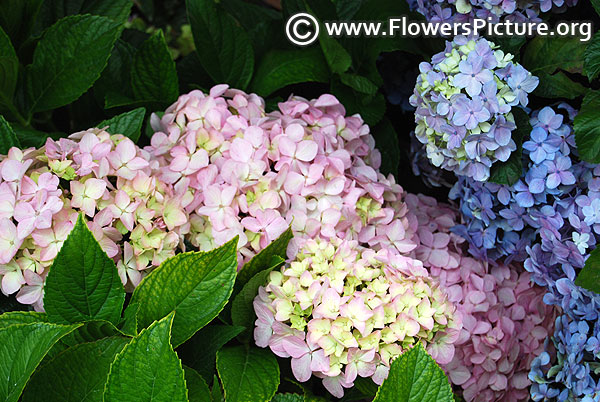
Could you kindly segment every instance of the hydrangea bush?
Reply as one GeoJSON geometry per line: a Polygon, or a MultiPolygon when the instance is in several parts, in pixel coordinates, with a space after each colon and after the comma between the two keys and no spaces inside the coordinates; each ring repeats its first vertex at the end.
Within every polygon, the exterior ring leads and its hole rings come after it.
{"type": "Polygon", "coordinates": [[[540,13],[553,12],[562,12],[567,8],[577,4],[579,0],[506,0],[502,1],[488,0],[408,0],[410,6],[422,14],[431,22],[466,22],[476,18],[490,20],[495,23],[506,20],[518,22],[537,22],[541,20],[540,13]]]}
{"type": "MultiPolygon", "coordinates": [[[[431,22],[467,22],[478,16],[492,22],[580,19],[569,35],[487,39],[456,37],[439,54],[437,38],[319,37],[320,45],[299,48],[284,38],[291,4],[243,0],[66,0],[12,2],[0,10],[0,374],[0,400],[25,402],[45,400],[164,401],[247,401],[350,400],[389,402],[406,395],[435,402],[600,401],[600,303],[598,273],[600,125],[599,54],[590,20],[597,23],[598,3],[569,0],[407,0],[431,22]],[[410,161],[401,156],[411,148],[413,166],[438,198],[416,195],[422,185],[408,174],[410,161]],[[446,190],[455,180],[455,204],[447,205],[446,190]],[[578,112],[564,105],[547,107],[558,99],[568,99],[578,112]]],[[[395,0],[323,0],[294,3],[295,12],[307,12],[320,21],[381,21],[408,13],[407,2],[395,0]]]]}
{"type": "Polygon", "coordinates": [[[543,304],[544,288],[531,284],[531,275],[518,266],[492,265],[466,254],[464,244],[466,240],[451,231],[457,223],[458,211],[431,198],[420,195],[408,194],[405,199],[410,212],[417,216],[419,224],[417,234],[419,245],[415,251],[415,256],[448,293],[448,300],[456,305],[458,313],[462,316],[463,327],[454,345],[456,351],[451,362],[442,365],[452,383],[462,390],[462,396],[467,402],[508,401],[528,401],[530,383],[528,375],[532,362],[544,349],[544,340],[551,334],[555,314],[553,308],[543,304]]]}
{"type": "Polygon", "coordinates": [[[489,179],[492,163],[506,161],[517,148],[511,134],[516,127],[511,108],[528,105],[528,94],[536,88],[538,80],[521,65],[513,61],[513,56],[500,50],[495,44],[483,38],[470,38],[459,36],[446,44],[445,50],[433,56],[431,63],[422,62],[414,93],[409,100],[415,108],[416,137],[425,147],[428,157],[434,165],[480,181],[489,179]]]}

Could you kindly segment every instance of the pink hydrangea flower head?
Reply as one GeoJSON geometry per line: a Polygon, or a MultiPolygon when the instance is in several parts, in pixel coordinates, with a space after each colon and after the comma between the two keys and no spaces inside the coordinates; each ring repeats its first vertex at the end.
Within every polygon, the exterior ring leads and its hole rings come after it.
{"type": "MultiPolygon", "coordinates": [[[[206,251],[239,235],[239,267],[291,226],[295,236],[287,252],[291,259],[306,240],[318,235],[325,239],[337,237],[357,240],[375,250],[392,246],[400,253],[414,249],[411,223],[405,218],[406,208],[402,208],[402,188],[395,183],[392,176],[386,178],[378,172],[380,157],[368,128],[359,116],[346,116],[344,108],[333,95],[324,95],[314,100],[293,97],[279,104],[276,111],[266,112],[264,102],[260,97],[219,85],[206,94],[196,90],[183,95],[159,118],[155,115],[151,121],[155,132],[150,146],[145,149],[160,166],[160,180],[186,190],[189,201],[184,208],[191,214],[190,239],[193,246],[206,251]]],[[[113,152],[114,168],[122,161],[113,152]]]]}
{"type": "Polygon", "coordinates": [[[131,140],[121,135],[112,135],[100,129],[90,129],[56,141],[48,139],[45,146],[38,150],[30,149],[22,151],[12,147],[7,157],[0,157],[0,271],[2,290],[6,295],[15,293],[18,301],[42,309],[43,286],[48,270],[73,227],[79,213],[87,214],[88,226],[104,251],[117,263],[120,276],[128,290],[133,290],[149,269],[155,267],[182,247],[184,236],[190,231],[189,213],[186,207],[190,202],[186,194],[172,184],[160,182],[161,166],[150,154],[136,146],[131,140]]]}
{"type": "Polygon", "coordinates": [[[455,342],[462,327],[460,316],[446,294],[424,269],[410,270],[409,265],[422,266],[418,260],[400,254],[393,248],[376,251],[361,246],[358,241],[333,237],[328,239],[316,238],[305,241],[295,258],[281,269],[271,272],[268,284],[261,288],[253,303],[257,316],[255,334],[256,344],[261,347],[268,347],[279,356],[291,358],[292,371],[299,382],[307,381],[312,375],[322,378],[324,386],[335,396],[343,397],[343,389],[351,386],[358,376],[371,378],[379,384],[386,378],[391,362],[405,350],[420,341],[429,349],[438,351],[435,357],[440,364],[452,362],[455,342]],[[392,259],[385,252],[394,252],[392,259]]]}
{"type": "MultiPolygon", "coordinates": [[[[488,264],[470,257],[464,250],[463,239],[449,230],[457,224],[458,212],[449,206],[438,202],[431,197],[410,194],[405,197],[410,213],[417,217],[418,227],[415,238],[419,245],[414,252],[414,257],[420,259],[433,277],[437,278],[462,317],[462,330],[444,335],[453,337],[454,357],[441,367],[446,371],[452,384],[460,388],[464,399],[468,402],[509,401],[529,401],[529,379],[527,378],[533,359],[543,351],[545,339],[552,333],[555,311],[543,302],[544,290],[531,282],[529,274],[521,267],[488,264]]],[[[432,356],[447,352],[436,345],[427,349],[432,356]]]]}

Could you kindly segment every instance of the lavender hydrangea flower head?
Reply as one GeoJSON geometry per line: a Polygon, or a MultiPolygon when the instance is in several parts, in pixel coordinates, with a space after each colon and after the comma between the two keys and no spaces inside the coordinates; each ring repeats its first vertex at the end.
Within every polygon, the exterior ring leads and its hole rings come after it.
{"type": "Polygon", "coordinates": [[[484,261],[468,256],[463,247],[465,240],[450,230],[456,225],[459,212],[429,197],[409,194],[405,198],[410,212],[417,216],[419,227],[415,237],[419,244],[413,256],[422,262],[432,276],[437,279],[448,294],[449,300],[455,304],[462,317],[463,327],[455,346],[454,359],[441,367],[446,371],[451,382],[462,391],[462,396],[467,402],[512,401],[528,401],[530,381],[527,376],[534,358],[544,350],[544,340],[552,331],[554,316],[553,308],[542,303],[544,288],[531,284],[530,274],[519,267],[501,265],[493,266],[484,261]]]}
{"type": "Polygon", "coordinates": [[[466,22],[476,18],[491,20],[495,23],[507,20],[519,22],[537,22],[541,20],[539,14],[549,12],[563,12],[568,7],[576,5],[579,0],[472,0],[408,0],[411,9],[415,9],[426,17],[429,22],[466,22]]]}
{"type": "Polygon", "coordinates": [[[462,326],[460,316],[446,294],[428,274],[420,261],[398,254],[393,248],[376,251],[360,246],[357,241],[334,238],[327,240],[317,238],[306,241],[294,260],[279,271],[271,272],[268,285],[261,287],[253,303],[257,318],[254,334],[258,347],[268,347],[278,356],[291,359],[292,370],[297,381],[305,382],[313,375],[323,379],[324,386],[335,396],[341,398],[345,388],[351,387],[358,376],[372,378],[375,383],[381,384],[388,374],[391,362],[403,352],[418,342],[422,343],[433,357],[441,364],[450,363],[454,354],[454,346],[462,326]]]}
{"type": "Polygon", "coordinates": [[[410,99],[411,104],[416,107],[415,118],[417,125],[415,132],[417,139],[422,143],[433,165],[479,181],[487,180],[493,163],[507,160],[516,147],[510,133],[516,128],[511,108],[528,105],[527,95],[535,89],[539,80],[517,63],[512,62],[513,55],[502,53],[493,43],[483,38],[471,39],[460,36],[447,43],[446,49],[432,58],[432,63],[421,63],[419,76],[413,95],[410,99]]]}

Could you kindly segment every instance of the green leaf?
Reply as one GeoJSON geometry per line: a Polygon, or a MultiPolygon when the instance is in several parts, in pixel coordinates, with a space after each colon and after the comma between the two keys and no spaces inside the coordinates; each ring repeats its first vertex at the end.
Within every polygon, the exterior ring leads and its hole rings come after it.
{"type": "Polygon", "coordinates": [[[19,142],[21,148],[25,148],[32,147],[39,148],[43,146],[48,138],[59,139],[67,136],[65,133],[55,132],[48,133],[36,130],[30,127],[24,127],[16,123],[9,123],[14,131],[19,142]]]}
{"type": "Polygon", "coordinates": [[[110,367],[115,357],[130,340],[122,337],[110,337],[93,342],[79,344],[66,350],[35,372],[26,388],[22,398],[23,402],[32,402],[45,400],[62,401],[102,402],[104,387],[107,380],[110,367]]]}
{"type": "Polygon", "coordinates": [[[82,326],[62,338],[60,342],[68,346],[74,346],[82,343],[91,342],[107,337],[120,336],[124,336],[124,334],[111,323],[103,320],[85,321],[82,326]]]}
{"type": "Polygon", "coordinates": [[[584,58],[584,70],[586,74],[590,81],[596,78],[600,73],[600,34],[596,33],[591,41],[588,45],[585,51],[584,58]]]}
{"type": "MultiPolygon", "coordinates": [[[[124,23],[128,18],[134,2],[130,0],[86,0],[78,14],[88,14],[104,16],[108,17],[117,22],[124,23]]],[[[70,0],[61,0],[65,2],[70,0]]]]}
{"type": "Polygon", "coordinates": [[[306,5],[304,0],[282,0],[281,3],[284,20],[286,20],[293,15],[300,12],[307,12],[306,5]]]}
{"type": "Polygon", "coordinates": [[[304,398],[302,395],[296,394],[287,393],[283,394],[276,394],[271,401],[274,402],[304,402],[304,398]]]}
{"type": "Polygon", "coordinates": [[[587,259],[584,267],[579,273],[575,280],[575,284],[593,292],[600,294],[600,248],[597,248],[592,251],[590,255],[587,259]]]}
{"type": "Polygon", "coordinates": [[[137,317],[137,313],[139,309],[139,303],[132,303],[130,302],[127,306],[123,314],[123,317],[119,326],[121,331],[127,335],[136,336],[138,333],[137,317]]]}
{"type": "Polygon", "coordinates": [[[100,77],[96,82],[94,86],[94,93],[98,99],[98,103],[104,104],[105,108],[109,108],[116,105],[115,97],[127,98],[127,103],[133,102],[133,91],[131,87],[131,68],[136,51],[134,46],[120,39],[118,39],[113,48],[107,65],[100,77]]]}
{"type": "Polygon", "coordinates": [[[248,401],[259,402],[268,402],[275,394],[280,382],[280,375],[277,360],[271,351],[253,347],[235,346],[221,349],[217,354],[217,370],[223,385],[226,402],[244,402],[248,401]]]}
{"type": "Polygon", "coordinates": [[[40,9],[43,0],[0,0],[0,26],[10,38],[12,42],[17,49],[28,39],[30,35],[40,9]]]}
{"type": "Polygon", "coordinates": [[[7,34],[0,27],[0,105],[11,105],[17,81],[19,62],[14,49],[7,34]]]}
{"type": "Polygon", "coordinates": [[[116,357],[111,366],[104,392],[104,402],[121,401],[136,402],[156,401],[187,402],[187,393],[182,365],[172,347],[170,337],[175,313],[173,312],[145,329],[127,345],[123,349],[116,357]]]}
{"type": "Polygon", "coordinates": [[[189,367],[183,366],[184,371],[185,375],[185,379],[188,391],[188,398],[189,402],[212,402],[210,390],[206,382],[196,371],[189,367]]]}
{"type": "MultiPolygon", "coordinates": [[[[421,55],[425,58],[430,58],[434,50],[427,47],[431,39],[420,38],[417,42],[412,38],[402,38],[382,37],[375,40],[371,38],[361,37],[354,38],[340,38],[341,42],[351,55],[353,60],[353,71],[361,75],[368,77],[371,81],[380,86],[383,82],[376,65],[381,53],[402,50],[421,55]]],[[[409,14],[408,3],[405,1],[389,0],[365,0],[361,4],[360,8],[352,18],[357,21],[384,21],[393,15],[397,16],[409,14]]],[[[443,49],[443,41],[439,46],[443,49]]]]}
{"type": "Polygon", "coordinates": [[[213,385],[212,386],[211,391],[211,395],[213,402],[225,402],[225,401],[222,388],[216,375],[214,375],[213,385]]]}
{"type": "Polygon", "coordinates": [[[554,74],[539,73],[540,82],[534,93],[539,96],[550,98],[561,98],[574,99],[586,93],[587,89],[580,84],[572,80],[562,71],[559,71],[554,74]]]}
{"type": "Polygon", "coordinates": [[[88,14],[103,16],[107,17],[121,24],[125,22],[129,16],[131,8],[134,2],[130,0],[44,0],[39,15],[39,20],[37,27],[40,31],[53,24],[57,21],[69,15],[88,14]]]}
{"type": "Polygon", "coordinates": [[[287,257],[286,251],[289,243],[293,236],[292,228],[289,228],[275,240],[262,250],[243,266],[241,270],[239,271],[234,290],[234,294],[237,294],[248,281],[258,273],[279,263],[278,261],[273,261],[273,257],[275,256],[285,260],[287,257]]]}
{"type": "Polygon", "coordinates": [[[345,20],[349,20],[353,18],[360,8],[365,0],[336,0],[335,3],[337,13],[340,19],[345,20]]]}
{"type": "Polygon", "coordinates": [[[46,279],[44,301],[44,306],[50,321],[60,323],[72,323],[91,320],[105,320],[115,324],[119,322],[125,298],[125,292],[117,271],[114,261],[106,255],[88,228],[84,218],[80,215],[77,222],[54,261],[46,279]]]}
{"type": "Polygon", "coordinates": [[[331,84],[331,91],[340,101],[346,109],[348,115],[359,113],[365,122],[370,125],[373,126],[380,122],[384,115],[386,110],[386,102],[384,96],[380,93],[378,93],[374,96],[366,96],[345,85],[335,80],[331,84]]]}
{"type": "Polygon", "coordinates": [[[79,326],[77,325],[66,326],[47,323],[32,323],[15,325],[0,329],[0,379],[0,400],[7,402],[17,402],[29,378],[52,346],[61,338],[79,326]]]}
{"type": "Polygon", "coordinates": [[[319,38],[319,42],[328,65],[332,73],[336,73],[340,74],[346,72],[350,67],[352,63],[352,59],[349,53],[344,48],[335,38],[328,36],[324,26],[322,23],[319,38]]]}
{"type": "Polygon", "coordinates": [[[522,64],[534,75],[544,72],[551,74],[559,69],[574,73],[583,71],[583,56],[586,47],[582,45],[578,37],[551,37],[537,36],[530,41],[525,49],[522,60],[522,64]]]}
{"type": "Polygon", "coordinates": [[[253,329],[256,318],[253,306],[253,301],[257,294],[259,287],[264,286],[271,271],[281,266],[285,263],[284,259],[278,256],[275,256],[271,267],[259,272],[250,279],[244,286],[241,291],[237,294],[233,300],[231,314],[233,325],[244,327],[249,331],[253,329]]]}
{"type": "MultiPolygon", "coordinates": [[[[266,7],[259,3],[255,4],[242,0],[222,0],[219,4],[232,16],[236,19],[246,32],[254,48],[254,60],[260,60],[265,52],[280,45],[287,45],[288,41],[285,35],[281,35],[282,29],[282,14],[274,9],[266,7]]],[[[196,51],[195,56],[199,55],[196,51]]]]}
{"type": "Polygon", "coordinates": [[[585,161],[592,163],[600,163],[600,91],[591,91],[585,96],[580,110],[574,120],[574,128],[576,144],[580,157],[585,161]]]}
{"type": "Polygon", "coordinates": [[[93,85],[106,65],[112,48],[120,32],[121,25],[105,17],[86,15],[78,15],[63,18],[46,31],[35,50],[32,64],[27,67],[25,80],[27,93],[27,109],[29,113],[54,109],[72,102],[78,98],[93,85]]]}
{"type": "Polygon", "coordinates": [[[390,174],[397,175],[400,161],[400,148],[398,139],[398,135],[390,121],[386,117],[372,129],[372,134],[375,140],[376,147],[381,153],[381,164],[380,171],[386,175],[390,174]]]}
{"type": "Polygon", "coordinates": [[[522,144],[525,138],[529,138],[532,128],[530,124],[528,114],[523,110],[519,108],[514,108],[512,112],[515,118],[516,129],[512,132],[512,137],[517,146],[517,150],[514,151],[506,162],[496,162],[491,168],[489,181],[506,185],[513,185],[519,180],[523,173],[522,156],[522,144]]]}
{"type": "Polygon", "coordinates": [[[6,121],[2,115],[0,115],[0,155],[7,155],[11,147],[21,148],[20,143],[14,131],[7,121],[6,121]]]}
{"type": "Polygon", "coordinates": [[[178,348],[179,353],[184,363],[195,369],[208,383],[213,380],[215,369],[216,354],[218,350],[242,332],[245,328],[225,325],[214,325],[212,324],[203,328],[199,331],[188,341],[178,348]]]}
{"type": "Polygon", "coordinates": [[[592,5],[596,11],[596,13],[600,15],[600,0],[591,0],[592,5]]]}
{"type": "Polygon", "coordinates": [[[254,68],[254,56],[253,49],[247,34],[230,15],[225,12],[220,5],[215,4],[214,0],[186,0],[189,21],[191,25],[195,44],[203,66],[215,82],[220,83],[224,82],[236,88],[245,89],[250,81],[254,68]]]}
{"type": "Polygon", "coordinates": [[[304,2],[305,7],[307,11],[321,20],[331,20],[337,18],[337,13],[336,8],[332,0],[299,0],[304,2]]]}
{"type": "Polygon", "coordinates": [[[178,80],[176,68],[170,52],[168,48],[162,31],[158,31],[146,40],[141,46],[135,55],[131,72],[131,83],[135,100],[155,102],[162,104],[169,104],[178,98],[178,80]]]}
{"type": "Polygon", "coordinates": [[[328,82],[330,77],[329,69],[326,61],[320,49],[313,47],[304,49],[286,50],[274,49],[267,53],[262,60],[259,61],[256,73],[250,86],[251,90],[262,96],[267,96],[279,89],[292,84],[307,82],[328,82]]]}
{"type": "Polygon", "coordinates": [[[0,316],[0,329],[8,327],[12,325],[20,324],[24,324],[44,322],[48,321],[46,314],[37,312],[29,311],[14,311],[10,312],[7,312],[1,315],[0,316]]]}
{"type": "Polygon", "coordinates": [[[378,87],[366,77],[354,74],[341,74],[340,77],[341,82],[347,86],[361,93],[372,96],[376,94],[378,90],[378,87]]]}
{"type": "Polygon", "coordinates": [[[405,352],[392,363],[388,377],[383,383],[379,389],[373,402],[387,402],[391,401],[404,402],[450,402],[454,400],[451,387],[444,373],[424,349],[419,342],[415,347],[405,352]]]}
{"type": "Polygon", "coordinates": [[[510,36],[505,37],[494,37],[490,39],[494,44],[499,45],[504,52],[513,54],[518,61],[519,58],[520,50],[525,43],[527,42],[527,38],[523,36],[510,36]]]}
{"type": "Polygon", "coordinates": [[[122,134],[136,142],[137,142],[141,134],[141,130],[145,115],[146,109],[142,107],[130,111],[116,116],[98,123],[97,127],[101,128],[109,125],[107,131],[112,134],[122,134]]]}
{"type": "Polygon", "coordinates": [[[173,326],[173,345],[177,346],[183,343],[218,315],[228,301],[232,291],[237,269],[237,246],[238,238],[236,237],[221,247],[208,252],[192,252],[179,254],[165,261],[161,266],[145,277],[135,290],[131,302],[140,304],[137,316],[137,322],[142,328],[174,311],[178,311],[173,326]]]}
{"type": "Polygon", "coordinates": [[[201,89],[205,92],[209,92],[209,89],[212,85],[212,80],[204,70],[201,64],[200,58],[197,52],[192,52],[178,61],[176,66],[179,79],[180,91],[183,92],[188,92],[195,89],[201,89]]]}

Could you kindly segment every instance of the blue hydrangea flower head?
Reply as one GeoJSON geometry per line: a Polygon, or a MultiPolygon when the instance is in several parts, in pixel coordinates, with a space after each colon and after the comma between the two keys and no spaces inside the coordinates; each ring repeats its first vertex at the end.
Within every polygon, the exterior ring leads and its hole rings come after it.
{"type": "Polygon", "coordinates": [[[515,107],[525,107],[528,103],[528,94],[534,90],[540,80],[514,61],[512,55],[504,53],[491,42],[483,38],[469,38],[459,36],[448,42],[444,51],[433,56],[431,63],[421,63],[420,72],[410,103],[415,107],[416,137],[424,146],[427,156],[433,165],[479,181],[485,181],[489,178],[491,165],[508,160],[516,145],[511,136],[512,131],[516,128],[511,110],[515,107]]]}

